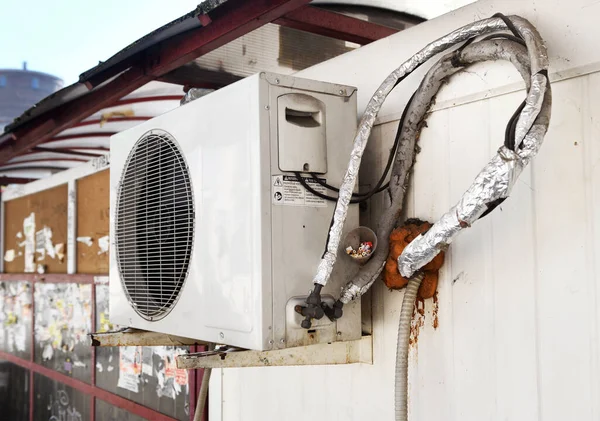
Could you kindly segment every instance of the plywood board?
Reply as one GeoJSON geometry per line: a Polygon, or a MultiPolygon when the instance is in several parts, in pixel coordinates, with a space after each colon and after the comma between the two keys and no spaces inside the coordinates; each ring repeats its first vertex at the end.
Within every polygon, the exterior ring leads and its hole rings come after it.
{"type": "Polygon", "coordinates": [[[109,169],[102,171],[77,180],[77,220],[76,237],[91,237],[92,244],[88,245],[80,241],[76,243],[77,255],[77,273],[103,274],[108,273],[109,267],[109,254],[99,247],[99,239],[109,236],[109,169]]]}
{"type": "MultiPolygon", "coordinates": [[[[14,250],[14,256],[13,261],[4,261],[5,273],[23,273],[25,269],[25,254],[24,247],[19,245],[24,241],[23,222],[31,213],[35,214],[35,230],[39,231],[48,226],[52,233],[52,240],[53,245],[64,244],[63,253],[66,253],[67,229],[67,204],[68,190],[67,185],[65,184],[50,189],[5,202],[5,218],[4,251],[14,250]]],[[[46,255],[43,260],[38,260],[40,253],[35,253],[35,263],[45,266],[46,273],[66,273],[66,256],[62,260],[46,255]]]]}

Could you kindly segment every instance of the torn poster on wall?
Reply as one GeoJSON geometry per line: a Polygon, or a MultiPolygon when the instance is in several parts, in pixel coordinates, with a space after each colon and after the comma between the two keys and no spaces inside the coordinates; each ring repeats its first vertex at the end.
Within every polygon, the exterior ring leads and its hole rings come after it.
{"type": "Polygon", "coordinates": [[[15,253],[14,249],[10,249],[6,251],[4,257],[4,261],[8,262],[12,262],[13,261],[15,257],[15,253]]]}
{"type": "Polygon", "coordinates": [[[24,218],[23,225],[24,241],[21,243],[24,247],[24,273],[30,273],[36,271],[36,266],[34,261],[35,255],[35,214],[31,213],[28,217],[24,218]]]}
{"type": "Polygon", "coordinates": [[[98,239],[98,245],[100,249],[101,250],[97,253],[100,254],[107,253],[109,249],[109,236],[103,236],[98,239]]]}
{"type": "Polygon", "coordinates": [[[87,236],[81,236],[76,238],[76,241],[84,244],[88,246],[92,246],[93,245],[93,241],[91,237],[87,236]]]}
{"type": "Polygon", "coordinates": [[[158,397],[168,397],[174,400],[184,389],[187,393],[188,383],[188,375],[187,370],[176,369],[176,356],[187,353],[185,349],[181,348],[163,347],[153,347],[154,356],[153,359],[154,372],[158,380],[157,393],[158,397]]]}
{"type": "Polygon", "coordinates": [[[67,284],[45,284],[37,283],[35,287],[35,340],[42,348],[42,360],[50,360],[56,352],[61,352],[70,358],[74,362],[79,360],[73,351],[76,345],[82,345],[87,344],[87,336],[91,330],[91,285],[67,284]]]}
{"type": "Polygon", "coordinates": [[[139,384],[142,371],[142,346],[125,346],[119,348],[120,355],[118,387],[128,390],[135,393],[139,393],[139,384]]]}
{"type": "Polygon", "coordinates": [[[32,313],[32,308],[30,284],[27,282],[0,282],[0,349],[10,353],[27,353],[27,344],[30,330],[32,313]]]}
{"type": "MultiPolygon", "coordinates": [[[[133,347],[125,351],[125,355],[120,354],[125,347],[120,347],[114,350],[114,360],[120,359],[126,362],[121,372],[121,361],[116,365],[113,361],[112,348],[99,348],[107,351],[97,362],[97,379],[104,377],[108,378],[114,364],[119,370],[118,386],[123,389],[145,395],[149,389],[154,392],[158,398],[171,399],[181,403],[189,397],[189,382],[187,370],[176,369],[176,356],[190,352],[188,347],[158,346],[137,348],[133,347]],[[141,358],[141,366],[133,366],[130,361],[137,361],[138,354],[141,358]],[[134,352],[135,358],[131,356],[134,352]]],[[[120,327],[110,324],[109,305],[109,286],[105,284],[96,284],[96,296],[97,326],[100,331],[115,330],[120,327]]]]}

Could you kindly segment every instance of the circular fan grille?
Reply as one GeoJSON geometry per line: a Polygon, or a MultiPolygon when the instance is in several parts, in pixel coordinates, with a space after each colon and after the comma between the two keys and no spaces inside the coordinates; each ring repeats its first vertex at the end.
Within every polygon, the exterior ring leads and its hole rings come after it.
{"type": "Polygon", "coordinates": [[[156,320],[165,316],[175,304],[187,276],[194,235],[194,205],[188,167],[174,139],[164,131],[153,130],[147,133],[138,141],[129,155],[121,177],[117,201],[115,236],[116,256],[123,286],[134,309],[143,317],[149,320],[156,320]]]}

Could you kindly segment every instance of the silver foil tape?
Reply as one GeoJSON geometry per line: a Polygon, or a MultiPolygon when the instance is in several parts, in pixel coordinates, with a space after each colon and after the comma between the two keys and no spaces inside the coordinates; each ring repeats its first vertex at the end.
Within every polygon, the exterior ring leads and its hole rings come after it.
{"type": "Polygon", "coordinates": [[[487,209],[487,205],[495,200],[508,197],[518,177],[522,171],[539,150],[548,127],[550,115],[551,99],[551,92],[547,88],[542,109],[534,125],[523,141],[523,147],[519,152],[515,152],[503,146],[476,178],[472,185],[465,193],[457,205],[452,208],[445,214],[424,234],[420,235],[407,246],[397,260],[399,272],[405,277],[409,278],[418,270],[433,259],[441,250],[445,250],[460,231],[471,226],[487,209]]]}
{"type": "Polygon", "coordinates": [[[514,152],[503,146],[479,174],[471,186],[462,197],[459,203],[442,216],[425,234],[420,235],[408,245],[398,259],[398,267],[402,276],[409,278],[419,269],[432,260],[441,251],[447,248],[455,235],[463,229],[472,225],[487,209],[487,204],[501,198],[507,197],[516,179],[524,167],[519,156],[514,152]]]}
{"type": "Polygon", "coordinates": [[[546,75],[539,73],[547,70],[548,60],[546,48],[536,29],[527,21],[519,17],[511,16],[511,20],[525,39],[527,45],[532,76],[525,106],[519,117],[515,131],[515,152],[503,146],[476,178],[472,185],[465,193],[458,204],[452,208],[428,231],[411,242],[398,258],[398,269],[402,276],[409,278],[423,266],[432,260],[442,250],[446,249],[456,235],[463,229],[471,226],[487,209],[487,205],[496,200],[508,197],[513,186],[523,169],[538,152],[549,124],[551,103],[551,93],[546,75]]]}
{"type": "Polygon", "coordinates": [[[515,131],[515,149],[516,151],[521,142],[529,131],[541,109],[544,99],[544,94],[548,82],[546,76],[539,74],[532,75],[529,93],[526,99],[526,104],[519,116],[515,131]]]}
{"type": "Polygon", "coordinates": [[[345,220],[358,173],[363,152],[367,144],[374,122],[381,107],[387,96],[395,86],[398,80],[410,73],[420,65],[434,56],[452,46],[476,36],[485,35],[500,30],[506,29],[504,22],[499,18],[489,18],[466,25],[429,44],[405,62],[388,76],[373,95],[366,107],[355,137],[348,167],[341,186],[338,199],[334,213],[333,222],[330,230],[326,253],[319,264],[312,282],[326,285],[331,275],[335,262],[345,220]]]}

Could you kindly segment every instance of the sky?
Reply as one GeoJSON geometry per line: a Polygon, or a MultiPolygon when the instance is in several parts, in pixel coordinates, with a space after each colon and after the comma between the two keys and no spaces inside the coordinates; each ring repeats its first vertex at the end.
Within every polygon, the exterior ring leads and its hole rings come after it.
{"type": "Polygon", "coordinates": [[[63,79],[66,85],[76,82],[80,74],[113,55],[126,46],[157,28],[193,10],[201,0],[101,0],[97,1],[85,0],[1,0],[0,25],[0,68],[22,68],[23,61],[27,61],[27,69],[48,73],[63,79]]]}

